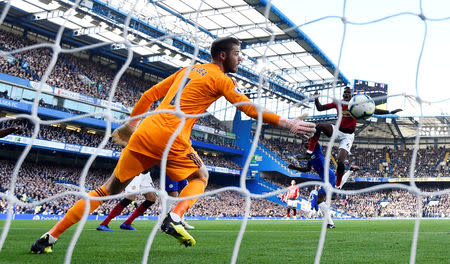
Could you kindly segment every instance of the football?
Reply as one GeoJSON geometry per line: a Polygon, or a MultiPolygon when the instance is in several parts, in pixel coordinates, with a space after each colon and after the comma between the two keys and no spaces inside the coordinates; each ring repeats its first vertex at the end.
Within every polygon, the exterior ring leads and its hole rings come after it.
{"type": "Polygon", "coordinates": [[[373,100],[373,99],[366,95],[360,94],[353,96],[351,100],[349,101],[348,108],[351,115],[355,118],[359,120],[363,120],[367,119],[372,116],[375,110],[375,104],[373,100]]]}

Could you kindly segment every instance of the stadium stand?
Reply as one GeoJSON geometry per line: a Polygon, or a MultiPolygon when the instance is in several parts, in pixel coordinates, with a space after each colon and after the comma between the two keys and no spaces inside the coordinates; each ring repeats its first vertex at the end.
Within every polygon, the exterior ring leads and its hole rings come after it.
{"type": "MultiPolygon", "coordinates": [[[[116,62],[108,63],[108,59],[92,53],[83,52],[75,54],[61,54],[46,84],[101,99],[107,99],[118,67],[116,62]]],[[[407,177],[412,149],[396,149],[388,147],[373,149],[354,146],[348,162],[359,166],[363,169],[352,177],[377,177],[390,178],[407,177]]],[[[352,215],[362,217],[385,216],[411,216],[415,213],[410,208],[396,211],[395,208],[404,208],[400,196],[410,201],[415,198],[404,191],[385,191],[372,195],[359,195],[339,199],[333,205],[335,209],[345,211],[352,215]],[[382,206],[384,200],[389,201],[389,206],[382,206]]],[[[0,57],[0,72],[32,81],[40,81],[53,53],[50,48],[39,48],[13,54],[7,57],[0,57]]],[[[66,142],[83,146],[97,147],[103,138],[104,132],[83,127],[68,129],[64,123],[58,126],[41,126],[38,138],[58,142],[66,142]]],[[[449,177],[448,150],[444,147],[428,147],[419,150],[415,173],[416,177],[449,177]]],[[[142,93],[155,82],[146,74],[139,74],[131,67],[122,77],[117,87],[114,101],[120,100],[123,105],[134,105],[142,93]]],[[[287,164],[293,161],[291,157],[305,152],[300,140],[281,137],[261,138],[260,143],[268,149],[276,160],[281,159],[287,164]]],[[[239,209],[231,209],[225,213],[219,211],[219,205],[214,209],[205,209],[208,203],[200,202],[204,199],[213,199],[219,203],[233,205],[232,199],[238,208],[243,206],[243,199],[238,194],[225,192],[213,197],[203,197],[199,203],[192,211],[191,215],[201,215],[208,211],[214,216],[225,215],[239,215],[239,209]]],[[[0,30],[0,49],[8,51],[39,43],[10,31],[0,30]]],[[[239,148],[234,140],[212,134],[205,134],[194,132],[191,138],[194,140],[237,149],[239,148]]],[[[226,167],[232,169],[241,169],[242,167],[225,156],[210,155],[200,150],[200,154],[206,165],[226,167]]],[[[425,203],[424,215],[434,216],[441,212],[448,216],[448,196],[438,198],[438,205],[432,207],[427,204],[436,204],[436,200],[430,200],[425,203]]],[[[212,115],[208,115],[197,120],[197,124],[219,131],[231,132],[230,128],[212,115]]],[[[257,203],[256,207],[270,207],[265,211],[260,209],[252,211],[251,215],[264,215],[269,211],[274,215],[284,216],[283,210],[271,202],[265,200],[257,203]]],[[[0,122],[0,128],[18,124],[23,127],[23,136],[31,137],[33,126],[29,121],[14,121],[0,122]]],[[[40,99],[39,106],[80,115],[86,112],[69,109],[40,99]]],[[[41,199],[31,191],[37,187],[27,185],[25,180],[17,193],[27,193],[24,199],[41,199]]],[[[275,190],[288,186],[282,183],[272,182],[273,186],[267,186],[271,179],[261,179],[260,183],[269,189],[275,190]]],[[[62,202],[64,208],[55,208],[55,203],[43,206],[45,212],[60,213],[69,202],[62,202]]],[[[121,147],[109,141],[104,148],[120,151],[121,147]]],[[[53,182],[56,176],[51,168],[44,168],[53,182]]],[[[1,98],[17,100],[5,91],[0,94],[1,98]]],[[[30,175],[36,174],[35,168],[29,167],[25,170],[30,175]]],[[[42,185],[49,184],[48,179],[44,177],[38,184],[42,185]]],[[[51,194],[57,193],[67,187],[58,186],[51,194]]],[[[308,189],[302,189],[301,196],[308,197],[308,189]]],[[[7,186],[6,176],[2,177],[2,187],[7,186]]],[[[99,177],[94,183],[104,178],[106,174],[99,173],[99,177]]],[[[336,149],[331,152],[336,156],[336,149]]],[[[3,175],[8,174],[3,170],[3,175]]]]}

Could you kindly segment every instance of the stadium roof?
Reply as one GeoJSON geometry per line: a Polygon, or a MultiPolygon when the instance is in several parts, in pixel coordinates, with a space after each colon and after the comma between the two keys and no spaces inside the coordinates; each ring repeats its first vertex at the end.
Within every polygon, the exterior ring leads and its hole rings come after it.
{"type": "Polygon", "coordinates": [[[127,0],[83,0],[75,9],[71,8],[75,1],[63,0],[17,0],[8,2],[11,6],[8,14],[7,21],[37,28],[49,30],[55,34],[62,24],[66,27],[64,37],[73,39],[84,45],[105,42],[109,52],[126,58],[127,53],[125,35],[130,43],[135,59],[162,72],[169,72],[188,64],[198,51],[197,61],[209,61],[208,47],[216,37],[232,35],[242,40],[242,51],[244,59],[237,76],[242,86],[250,92],[258,85],[260,76],[266,77],[268,81],[263,87],[265,92],[275,94],[290,100],[297,101],[305,98],[305,93],[319,89],[328,89],[335,86],[340,87],[350,83],[342,74],[338,74],[337,82],[333,85],[335,67],[322,51],[297,27],[274,6],[269,7],[266,0],[157,0],[141,1],[127,0]]]}

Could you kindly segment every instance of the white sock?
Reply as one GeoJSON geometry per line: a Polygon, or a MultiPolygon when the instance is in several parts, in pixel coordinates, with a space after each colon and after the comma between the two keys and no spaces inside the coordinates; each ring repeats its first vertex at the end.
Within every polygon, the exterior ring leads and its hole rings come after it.
{"type": "Polygon", "coordinates": [[[349,177],[353,172],[354,171],[348,170],[343,176],[343,178],[342,178],[340,186],[338,186],[338,188],[342,188],[343,186],[347,181],[349,177]]]}
{"type": "Polygon", "coordinates": [[[181,217],[177,214],[172,212],[170,212],[170,215],[173,221],[178,222],[182,221],[181,220],[181,217]]]}
{"type": "Polygon", "coordinates": [[[329,224],[334,225],[334,223],[331,217],[329,206],[324,202],[323,202],[319,204],[319,207],[323,214],[325,220],[326,219],[328,223],[329,224]]]}
{"type": "Polygon", "coordinates": [[[49,242],[50,244],[54,244],[57,240],[58,239],[54,237],[48,233],[45,233],[45,234],[40,237],[43,237],[47,234],[49,235],[49,242]]]}

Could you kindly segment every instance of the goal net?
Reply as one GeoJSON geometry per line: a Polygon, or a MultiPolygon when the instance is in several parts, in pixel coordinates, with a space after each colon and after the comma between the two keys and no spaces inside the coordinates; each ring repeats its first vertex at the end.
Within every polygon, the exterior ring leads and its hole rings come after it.
{"type": "MultiPolygon", "coordinates": [[[[297,185],[302,188],[319,184],[327,190],[326,202],[330,204],[333,193],[349,196],[389,189],[405,190],[416,197],[416,217],[410,253],[410,263],[415,263],[420,224],[423,211],[423,200],[429,197],[450,194],[448,189],[432,192],[421,191],[416,184],[416,165],[421,136],[426,135],[424,119],[430,109],[446,111],[449,98],[448,90],[438,99],[426,100],[427,88],[422,79],[423,64],[430,65],[429,58],[425,54],[431,50],[427,45],[435,24],[446,24],[450,19],[449,15],[429,16],[428,1],[417,1],[418,8],[364,19],[354,19],[348,14],[353,2],[344,1],[341,9],[333,14],[306,20],[304,24],[295,25],[268,1],[206,1],[146,1],[142,0],[100,1],[104,6],[91,1],[55,1],[25,0],[22,9],[38,27],[57,27],[54,35],[45,40],[15,24],[20,6],[11,1],[3,1],[0,22],[3,38],[1,52],[2,73],[32,81],[35,94],[24,98],[31,107],[17,114],[1,117],[0,122],[9,125],[15,120],[27,120],[20,124],[31,130],[28,140],[20,142],[24,147],[16,161],[6,191],[0,193],[0,198],[7,202],[7,217],[1,232],[0,250],[4,247],[13,219],[15,207],[35,208],[59,199],[92,199],[86,192],[86,179],[96,159],[110,153],[112,130],[130,119],[125,114],[136,101],[150,82],[155,83],[163,79],[165,64],[173,68],[190,66],[208,61],[208,47],[216,37],[233,36],[243,40],[243,62],[239,72],[234,75],[240,87],[254,101],[259,113],[247,158],[242,167],[239,187],[225,187],[204,193],[201,197],[214,195],[226,191],[240,193],[245,199],[245,212],[230,261],[236,263],[250,213],[252,199],[262,199],[283,194],[286,188],[263,194],[251,193],[246,186],[246,180],[262,131],[262,113],[276,104],[279,115],[292,118],[307,113],[315,115],[313,100],[318,97],[321,101],[337,102],[342,111],[342,88],[349,83],[340,71],[341,65],[346,65],[346,53],[361,52],[345,49],[350,37],[353,31],[384,23],[389,26],[402,18],[418,20],[423,27],[413,60],[415,70],[405,91],[374,97],[380,100],[391,100],[395,108],[415,109],[413,114],[406,113],[415,124],[413,148],[407,172],[410,184],[388,183],[357,190],[340,190],[332,187],[328,179],[333,146],[337,141],[336,134],[327,139],[325,182],[308,181],[297,185]],[[54,128],[58,125],[85,121],[92,119],[104,120],[104,136],[98,140],[76,181],[79,185],[76,189],[61,191],[47,198],[29,202],[18,198],[21,193],[17,193],[21,169],[33,146],[45,144],[39,138],[44,134],[60,134],[56,141],[70,143],[72,136],[54,128]],[[87,112],[71,110],[72,115],[62,118],[47,119],[40,115],[41,108],[69,107],[46,101],[45,93],[57,86],[67,99],[77,94],[79,100],[90,100],[102,106],[87,112]],[[339,29],[339,36],[333,41],[337,52],[335,67],[301,30],[331,20],[339,29]],[[117,64],[113,79],[107,80],[107,69],[95,68],[96,80],[84,74],[88,66],[82,58],[104,65],[109,63],[95,54],[106,51],[119,59],[109,62],[117,64]],[[153,63],[157,69],[150,73],[137,72],[135,63],[153,63]],[[8,34],[14,30],[28,35],[26,40],[8,34]],[[74,71],[77,79],[72,81],[63,71],[74,71]],[[77,90],[68,91],[71,84],[77,84],[77,90]],[[138,77],[145,77],[143,81],[132,81],[138,77]],[[74,41],[69,43],[66,39],[70,35],[74,41]],[[313,93],[323,89],[321,96],[313,93]]],[[[159,187],[142,190],[138,193],[153,191],[159,192],[162,208],[159,216],[167,215],[169,201],[179,201],[183,199],[168,196],[164,188],[168,152],[179,131],[168,142],[161,163],[159,187]]],[[[187,115],[179,109],[180,101],[175,100],[176,110],[172,112],[183,119],[215,116],[221,119],[228,119],[235,114],[234,106],[221,99],[206,113],[197,116],[187,115]]],[[[66,253],[65,262],[70,263],[74,249],[87,220],[90,203],[86,203],[85,213],[76,229],[66,253]]],[[[148,238],[141,262],[148,263],[154,239],[164,218],[160,218],[148,238]]],[[[323,222],[314,263],[320,263],[327,232],[327,220],[323,222]]],[[[122,194],[95,199],[107,200],[126,197],[122,194]]],[[[343,116],[339,114],[333,124],[339,126],[343,116]]],[[[6,98],[13,99],[12,90],[6,90],[6,98]]],[[[141,117],[157,114],[153,109],[141,117]]],[[[376,62],[363,61],[359,67],[376,62]]],[[[384,57],[383,63],[390,64],[390,58],[384,57]]]]}

